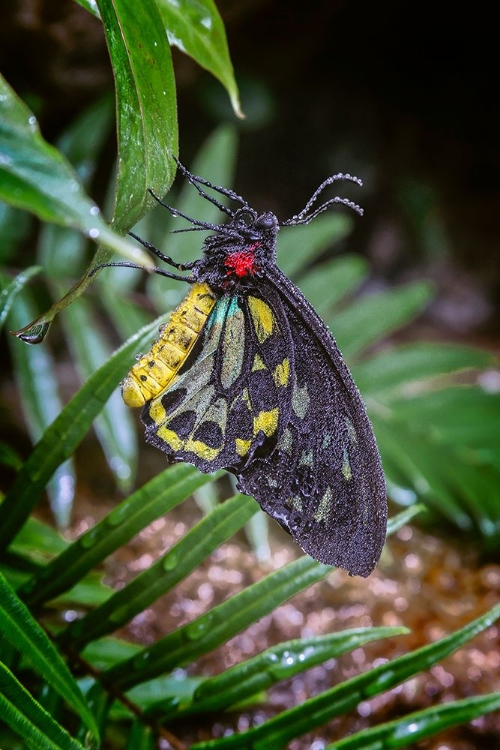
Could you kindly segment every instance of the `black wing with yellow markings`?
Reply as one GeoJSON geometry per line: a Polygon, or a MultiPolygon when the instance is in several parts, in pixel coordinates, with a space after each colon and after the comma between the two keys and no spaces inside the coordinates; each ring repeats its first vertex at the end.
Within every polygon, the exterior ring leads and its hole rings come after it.
{"type": "Polygon", "coordinates": [[[167,453],[172,460],[190,462],[206,473],[223,467],[237,474],[260,454],[267,454],[273,451],[289,420],[292,397],[293,350],[290,329],[280,302],[273,308],[256,292],[240,300],[236,297],[223,296],[217,303],[208,319],[200,344],[170,387],[144,407],[142,418],[146,425],[146,440],[167,453]]]}
{"type": "Polygon", "coordinates": [[[387,512],[385,483],[377,446],[362,400],[335,342],[323,322],[292,282],[275,267],[263,282],[266,299],[276,305],[282,303],[290,326],[294,361],[292,407],[288,424],[272,454],[256,459],[243,470],[239,477],[240,489],[256,498],[264,510],[282,524],[302,548],[321,562],[341,566],[354,575],[367,576],[375,567],[385,540],[387,512]]]}

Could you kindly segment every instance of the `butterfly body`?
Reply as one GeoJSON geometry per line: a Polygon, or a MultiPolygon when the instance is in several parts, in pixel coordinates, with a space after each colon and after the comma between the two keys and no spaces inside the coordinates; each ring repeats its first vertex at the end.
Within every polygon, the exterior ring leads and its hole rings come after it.
{"type": "MultiPolygon", "coordinates": [[[[280,223],[270,211],[259,216],[244,204],[224,226],[206,225],[215,232],[205,239],[202,258],[184,267],[191,271],[192,290],[173,314],[151,351],[134,366],[124,385],[125,401],[143,402],[142,416],[148,442],[165,452],[170,460],[190,462],[206,473],[225,468],[237,477],[240,491],[254,496],[266,512],[277,520],[308,553],[321,562],[338,565],[353,574],[367,576],[374,568],[384,543],[386,526],[386,490],[379,454],[364,404],[330,332],[297,287],[276,265],[276,242],[280,223]],[[181,361],[163,377],[158,362],[168,342],[179,337],[179,330],[191,313],[200,319],[192,329],[181,361]],[[147,377],[152,370],[157,375],[153,389],[147,377]],[[134,397],[127,400],[131,380],[134,397]]],[[[301,213],[288,223],[300,223],[301,213]]]]}

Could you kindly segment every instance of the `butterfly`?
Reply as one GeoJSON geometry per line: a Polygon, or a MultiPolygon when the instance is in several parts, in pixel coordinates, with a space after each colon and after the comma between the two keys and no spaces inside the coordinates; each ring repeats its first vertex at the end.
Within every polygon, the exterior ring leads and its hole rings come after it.
{"type": "MultiPolygon", "coordinates": [[[[337,196],[317,205],[325,188],[341,178],[360,182],[349,175],[332,175],[321,184],[301,212],[281,223],[271,211],[259,215],[240,195],[194,175],[176,160],[180,171],[204,198],[230,217],[227,223],[217,224],[195,220],[153,196],[174,215],[188,220],[191,230],[210,231],[203,244],[202,258],[182,265],[131,232],[134,238],[178,272],[191,271],[189,276],[157,268],[158,274],[190,283],[191,290],[172,314],[148,353],[140,357],[122,384],[122,395],[127,406],[141,406],[146,440],[164,452],[170,461],[187,461],[206,473],[223,468],[236,476],[238,490],[255,498],[265,512],[278,521],[304,551],[320,562],[342,567],[353,575],[369,576],[378,561],[385,538],[387,513],[385,481],[375,437],[362,400],[331,333],[295,284],[277,267],[276,244],[280,226],[305,225],[334,203],[344,204],[362,213],[356,204],[337,196]],[[239,205],[234,211],[205,189],[209,188],[239,205]]],[[[107,264],[137,267],[131,263],[107,264]]]]}

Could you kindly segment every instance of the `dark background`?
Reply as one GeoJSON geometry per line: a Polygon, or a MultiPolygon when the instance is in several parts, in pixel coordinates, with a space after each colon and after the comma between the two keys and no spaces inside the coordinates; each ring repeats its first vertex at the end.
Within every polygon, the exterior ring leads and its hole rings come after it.
{"type": "MultiPolygon", "coordinates": [[[[262,0],[224,0],[217,3],[226,24],[229,45],[247,119],[237,125],[242,130],[235,186],[258,210],[272,209],[283,219],[299,209],[319,182],[334,171],[352,172],[363,178],[365,185],[358,199],[366,210],[347,246],[368,256],[373,265],[373,284],[383,287],[417,276],[435,279],[439,295],[421,322],[434,336],[469,340],[494,347],[497,341],[500,274],[498,228],[500,169],[497,29],[485,5],[468,8],[465,14],[449,3],[408,3],[310,2],[304,5],[262,0]]],[[[0,9],[0,67],[9,82],[37,112],[45,138],[53,141],[80,111],[114,86],[100,23],[71,0],[17,0],[0,9]]],[[[227,97],[220,84],[180,52],[173,50],[179,95],[180,156],[188,166],[199,146],[217,123],[232,118],[227,97]]]]}

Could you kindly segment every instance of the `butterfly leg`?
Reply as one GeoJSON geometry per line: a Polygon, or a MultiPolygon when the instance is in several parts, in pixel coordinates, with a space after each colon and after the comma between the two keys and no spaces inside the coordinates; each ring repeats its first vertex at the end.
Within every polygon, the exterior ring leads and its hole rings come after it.
{"type": "Polygon", "coordinates": [[[130,231],[128,234],[135,239],[147,249],[153,253],[157,257],[169,265],[181,271],[185,270],[189,270],[193,268],[196,262],[191,262],[180,264],[173,260],[170,256],[166,255],[161,251],[153,245],[140,237],[134,233],[130,231]]]}

